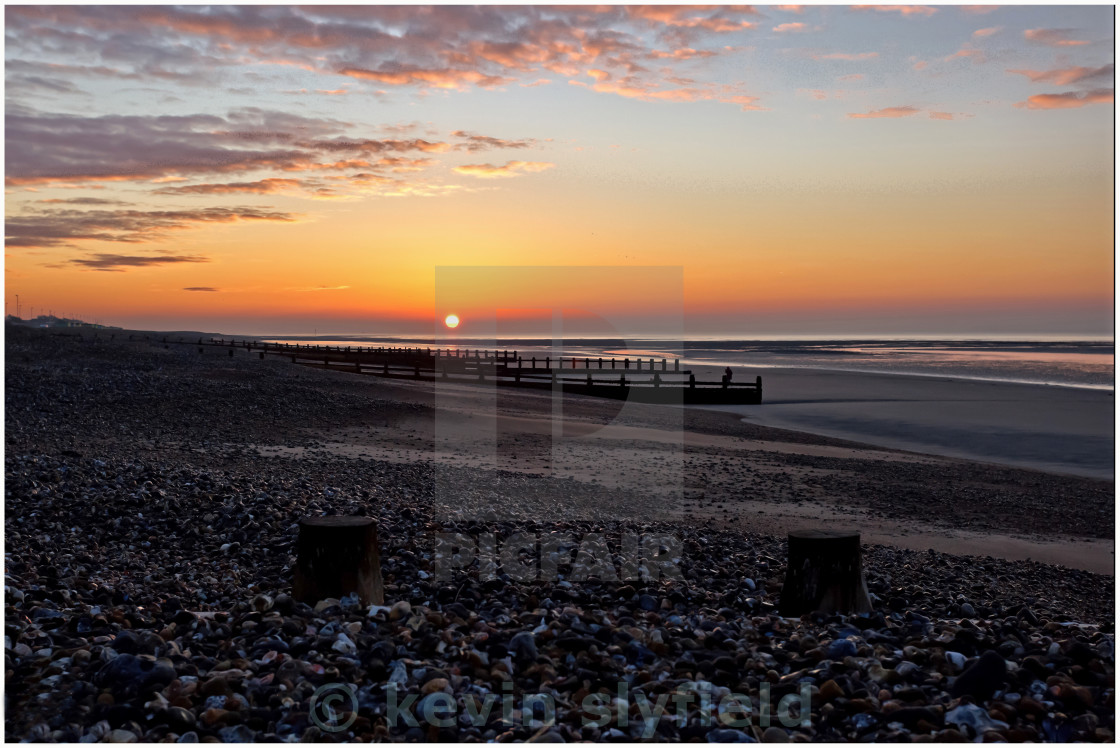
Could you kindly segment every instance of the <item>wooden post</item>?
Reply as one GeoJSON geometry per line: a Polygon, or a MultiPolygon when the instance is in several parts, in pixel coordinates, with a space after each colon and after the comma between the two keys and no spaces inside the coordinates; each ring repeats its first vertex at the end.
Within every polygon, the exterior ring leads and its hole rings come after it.
{"type": "Polygon", "coordinates": [[[762,379],[759,374],[756,378],[756,386],[758,393],[759,398],[761,403],[762,385],[762,379]]]}
{"type": "Polygon", "coordinates": [[[663,358],[661,361],[662,368],[662,372],[667,370],[667,360],[663,358]]]}
{"type": "Polygon", "coordinates": [[[333,516],[329,517],[309,517],[301,520],[297,545],[297,562],[293,582],[293,598],[312,605],[325,598],[340,598],[356,592],[363,605],[383,605],[384,591],[380,566],[380,554],[376,524],[372,518],[333,516]]]}
{"type": "Polygon", "coordinates": [[[782,616],[793,617],[818,611],[826,613],[855,613],[872,612],[872,606],[862,571],[860,537],[858,533],[840,531],[807,530],[788,533],[788,562],[785,582],[782,589],[779,609],[782,616]]]}
{"type": "Polygon", "coordinates": [[[690,373],[689,376],[689,388],[695,388],[695,384],[696,380],[694,374],[690,373]]]}
{"type": "Polygon", "coordinates": [[[679,371],[679,362],[680,364],[679,358],[674,360],[674,370],[675,372],[679,371]]]}

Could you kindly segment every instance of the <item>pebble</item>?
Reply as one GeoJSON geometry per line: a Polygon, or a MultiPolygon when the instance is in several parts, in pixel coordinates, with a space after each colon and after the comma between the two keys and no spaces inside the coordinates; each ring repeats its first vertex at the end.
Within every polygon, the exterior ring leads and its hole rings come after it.
{"type": "Polygon", "coordinates": [[[61,355],[29,366],[19,362],[21,342],[8,340],[6,476],[6,734],[11,741],[310,742],[335,739],[310,722],[311,698],[317,686],[336,682],[354,685],[360,716],[343,739],[363,742],[417,740],[517,742],[636,741],[645,727],[635,708],[626,728],[583,726],[578,706],[586,694],[621,683],[655,696],[682,685],[757,696],[766,682],[777,698],[807,683],[813,698],[809,727],[741,729],[660,720],[655,739],[673,742],[992,740],[1113,740],[1114,615],[1105,577],[1058,567],[868,546],[863,556],[868,588],[880,602],[872,615],[778,616],[786,539],[701,522],[628,524],[608,516],[541,515],[535,503],[561,495],[596,505],[643,499],[580,483],[479,470],[334,457],[308,435],[315,428],[357,417],[420,418],[425,408],[378,397],[377,382],[358,382],[354,390],[323,390],[321,372],[303,371],[282,380],[257,366],[225,379],[212,377],[213,361],[174,358],[174,349],[121,363],[105,348],[76,369],[61,355]],[[594,548],[617,554],[621,533],[635,529],[680,536],[680,581],[579,579],[565,567],[557,583],[480,580],[477,566],[444,580],[435,568],[432,538],[436,532],[600,536],[594,548]],[[301,515],[362,514],[377,518],[387,605],[362,607],[354,595],[309,605],[291,599],[291,568],[301,515]],[[489,696],[555,693],[559,706],[556,726],[475,727],[461,720],[443,731],[384,724],[385,686],[391,683],[430,708],[445,697],[475,703],[489,696]],[[433,508],[441,481],[472,511],[507,491],[519,499],[507,517],[485,522],[452,507],[433,508]],[[298,460],[259,457],[247,444],[292,444],[315,455],[298,460]]]}

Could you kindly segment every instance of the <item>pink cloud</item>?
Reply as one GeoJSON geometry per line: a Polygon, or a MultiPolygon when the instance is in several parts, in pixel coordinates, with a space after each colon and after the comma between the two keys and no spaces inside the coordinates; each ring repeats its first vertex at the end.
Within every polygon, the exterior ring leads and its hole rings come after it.
{"type": "Polygon", "coordinates": [[[983,38],[991,36],[1001,31],[1003,27],[990,27],[979,29],[973,32],[972,36],[975,38],[983,38]]]}
{"type": "Polygon", "coordinates": [[[902,106],[900,107],[890,107],[865,113],[849,113],[847,117],[858,119],[885,118],[900,118],[912,116],[922,111],[914,106],[902,106]]]}
{"type": "Polygon", "coordinates": [[[801,5],[779,5],[774,7],[778,10],[798,14],[802,14],[805,6],[801,5]]]}
{"type": "Polygon", "coordinates": [[[994,5],[968,5],[966,6],[960,6],[961,11],[970,15],[984,15],[992,12],[1000,8],[1002,6],[994,5]]]}
{"type": "Polygon", "coordinates": [[[943,120],[953,120],[955,116],[951,113],[943,112],[930,111],[928,116],[932,119],[943,120]]]}
{"type": "Polygon", "coordinates": [[[936,8],[930,6],[914,5],[853,5],[851,9],[859,11],[896,12],[906,16],[917,15],[929,17],[937,12],[936,8]]]}
{"type": "Polygon", "coordinates": [[[809,30],[806,24],[798,22],[793,23],[784,23],[774,27],[772,30],[779,33],[790,33],[803,32],[809,30]]]}
{"type": "Polygon", "coordinates": [[[1030,29],[1024,31],[1024,37],[1029,41],[1049,46],[1080,46],[1089,44],[1089,41],[1079,40],[1072,40],[1068,38],[1074,31],[1070,29],[1040,29],[1030,29]]]}
{"type": "Polygon", "coordinates": [[[986,62],[986,57],[983,51],[972,47],[967,44],[956,52],[944,58],[944,61],[949,61],[960,58],[971,59],[974,64],[986,62]]]}
{"type": "Polygon", "coordinates": [[[490,164],[471,164],[454,167],[453,172],[481,178],[506,178],[516,176],[520,173],[527,173],[540,172],[555,167],[555,163],[545,162],[509,161],[505,165],[497,166],[490,164]]]}
{"type": "Polygon", "coordinates": [[[1014,69],[1006,71],[1010,73],[1024,75],[1033,83],[1050,83],[1063,86],[1098,78],[1111,80],[1114,74],[1114,67],[1112,63],[1098,68],[1075,67],[1041,71],[1014,69]]]}
{"type": "Polygon", "coordinates": [[[1079,108],[1093,104],[1104,103],[1112,103],[1114,99],[1114,91],[1110,89],[1098,89],[1082,93],[1070,92],[1055,94],[1041,94],[1028,97],[1027,101],[1017,103],[1015,107],[1037,110],[1045,110],[1079,108]]]}

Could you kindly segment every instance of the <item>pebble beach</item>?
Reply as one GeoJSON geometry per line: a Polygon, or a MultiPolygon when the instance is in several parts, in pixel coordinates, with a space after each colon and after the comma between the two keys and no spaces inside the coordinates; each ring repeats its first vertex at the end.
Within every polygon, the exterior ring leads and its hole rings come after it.
{"type": "MultiPolygon", "coordinates": [[[[66,335],[9,327],[6,346],[5,729],[9,742],[679,741],[688,742],[1021,742],[1114,741],[1114,580],[1100,568],[1026,560],[1027,553],[961,555],[961,533],[1012,539],[1023,547],[1051,542],[1111,555],[1115,487],[1108,481],[913,454],[747,423],[719,412],[685,412],[650,406],[625,411],[590,399],[565,404],[565,419],[629,429],[603,436],[603,449],[658,462],[657,434],[683,427],[681,491],[658,497],[605,473],[559,475],[540,468],[537,428],[512,433],[499,461],[435,453],[432,387],[298,367],[282,359],[265,360],[105,331],[66,335]],[[867,530],[862,563],[875,610],[871,614],[783,617],[777,613],[785,574],[786,529],[840,521],[867,530]],[[673,578],[624,578],[580,566],[580,555],[555,558],[558,576],[520,581],[474,564],[443,574],[441,537],[576,537],[591,556],[623,566],[623,537],[664,535],[678,538],[673,578]],[[363,515],[377,520],[386,604],[362,606],[354,596],[302,604],[290,596],[299,518],[322,515],[363,515]],[[323,721],[317,692],[343,683],[355,705],[344,729],[323,721]],[[711,712],[729,696],[744,696],[749,718],[730,725],[711,712]],[[803,694],[794,720],[763,719],[768,702],[803,694]],[[937,541],[888,542],[900,528],[937,541]],[[448,706],[439,724],[420,718],[438,704],[448,706]],[[531,706],[535,695],[548,696],[554,715],[531,706]],[[496,696],[513,704],[479,716],[496,696]],[[390,710],[390,702],[411,704],[413,715],[390,710]]],[[[499,412],[519,424],[547,417],[547,398],[500,397],[499,412]]]]}

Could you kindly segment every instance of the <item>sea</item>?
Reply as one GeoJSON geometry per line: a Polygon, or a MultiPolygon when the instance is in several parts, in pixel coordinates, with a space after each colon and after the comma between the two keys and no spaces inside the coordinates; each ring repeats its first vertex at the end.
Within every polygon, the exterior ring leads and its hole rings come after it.
{"type": "Polygon", "coordinates": [[[627,340],[599,338],[573,338],[555,342],[538,338],[505,338],[500,340],[463,337],[420,338],[414,335],[283,335],[266,338],[270,341],[336,345],[431,347],[446,350],[516,350],[523,358],[542,357],[680,359],[682,368],[730,368],[752,377],[755,369],[796,368],[1017,383],[1114,391],[1114,341],[1099,339],[992,339],[900,338],[746,340],[715,336],[699,336],[685,340],[654,336],[627,340]]]}

